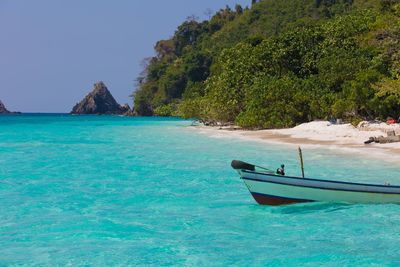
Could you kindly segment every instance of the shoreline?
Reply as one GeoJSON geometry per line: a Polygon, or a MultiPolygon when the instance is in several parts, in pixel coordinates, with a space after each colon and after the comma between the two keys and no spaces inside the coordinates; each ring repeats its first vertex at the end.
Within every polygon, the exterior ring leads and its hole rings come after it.
{"type": "Polygon", "coordinates": [[[375,124],[367,127],[355,127],[349,124],[332,124],[326,121],[313,121],[315,122],[304,123],[293,128],[281,129],[256,130],[234,129],[229,127],[207,126],[201,125],[189,127],[197,130],[201,133],[216,138],[232,138],[274,144],[280,144],[298,147],[332,149],[357,154],[390,162],[398,162],[400,159],[400,142],[394,143],[378,144],[380,143],[363,144],[369,137],[386,136],[388,131],[394,130],[396,135],[400,135],[400,125],[375,124]]]}

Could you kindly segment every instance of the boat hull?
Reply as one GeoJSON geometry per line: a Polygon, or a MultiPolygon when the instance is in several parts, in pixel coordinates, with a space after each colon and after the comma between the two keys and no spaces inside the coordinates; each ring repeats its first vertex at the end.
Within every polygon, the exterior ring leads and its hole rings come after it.
{"type": "Polygon", "coordinates": [[[294,177],[281,176],[268,173],[257,172],[253,171],[239,170],[240,175],[248,189],[257,203],[265,205],[282,205],[298,203],[318,201],[325,202],[367,203],[373,203],[377,204],[386,203],[400,203],[400,187],[396,186],[373,185],[332,181],[313,179],[305,179],[294,177]]]}
{"type": "Polygon", "coordinates": [[[280,205],[297,204],[295,203],[314,202],[310,200],[309,200],[290,198],[285,197],[270,195],[252,192],[251,193],[254,199],[258,204],[263,205],[270,205],[275,206],[280,205]]]}

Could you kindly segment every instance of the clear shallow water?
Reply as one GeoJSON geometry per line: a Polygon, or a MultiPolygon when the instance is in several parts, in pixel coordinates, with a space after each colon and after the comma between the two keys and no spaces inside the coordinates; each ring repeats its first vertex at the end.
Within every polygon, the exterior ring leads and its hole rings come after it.
{"type": "MultiPolygon", "coordinates": [[[[172,119],[76,116],[0,116],[0,265],[171,265],[212,266],[235,265],[241,266],[288,265],[396,265],[400,264],[400,205],[349,205],[318,203],[279,207],[260,206],[255,203],[237,175],[230,167],[230,161],[236,158],[276,168],[285,159],[288,174],[298,175],[297,151],[290,147],[263,144],[235,139],[218,139],[209,137],[186,127],[190,122],[172,119]]],[[[307,176],[342,180],[400,184],[399,166],[355,155],[317,149],[304,149],[307,176]]]]}

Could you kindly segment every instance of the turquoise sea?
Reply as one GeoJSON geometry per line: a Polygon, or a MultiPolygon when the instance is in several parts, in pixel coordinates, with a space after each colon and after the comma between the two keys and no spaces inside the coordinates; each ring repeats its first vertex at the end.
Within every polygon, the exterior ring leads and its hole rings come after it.
{"type": "MultiPolygon", "coordinates": [[[[230,167],[231,159],[240,159],[275,168],[285,162],[288,174],[299,175],[296,147],[255,142],[229,138],[214,138],[187,127],[191,122],[178,119],[113,117],[104,116],[32,115],[0,116],[0,265],[79,266],[128,266],[228,266],[354,266],[398,266],[400,262],[400,205],[353,205],[318,203],[273,207],[257,205],[238,176],[230,167]]],[[[303,148],[307,176],[319,178],[400,184],[399,164],[382,161],[361,155],[321,148],[303,148]]]]}

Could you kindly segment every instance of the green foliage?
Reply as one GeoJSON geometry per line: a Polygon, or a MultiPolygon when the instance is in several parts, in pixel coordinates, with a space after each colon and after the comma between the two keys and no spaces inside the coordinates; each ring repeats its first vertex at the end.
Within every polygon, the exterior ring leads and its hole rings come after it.
{"type": "Polygon", "coordinates": [[[206,83],[206,98],[210,104],[209,110],[210,116],[216,120],[225,121],[234,121],[236,116],[240,113],[244,104],[243,98],[245,98],[246,88],[251,84],[257,68],[262,66],[255,64],[253,64],[256,60],[253,53],[251,52],[253,48],[250,44],[241,43],[231,49],[227,49],[222,52],[216,63],[220,69],[218,74],[209,78],[206,83]]]}
{"type": "Polygon", "coordinates": [[[251,87],[251,98],[243,111],[237,116],[236,121],[240,126],[253,128],[260,127],[264,128],[285,127],[293,125],[296,121],[307,113],[308,105],[308,99],[298,89],[298,79],[293,77],[271,78],[265,77],[263,78],[257,79],[251,87]]]}
{"type": "Polygon", "coordinates": [[[387,119],[385,118],[389,116],[395,118],[399,117],[400,111],[400,81],[397,77],[396,79],[385,78],[374,86],[374,88],[376,91],[374,98],[372,100],[374,104],[374,108],[377,114],[379,114],[382,119],[387,119]]]}
{"type": "Polygon", "coordinates": [[[179,116],[178,112],[177,111],[177,103],[169,103],[171,104],[162,105],[158,106],[154,111],[154,115],[158,116],[162,116],[166,117],[171,116],[179,116]]]}
{"type": "Polygon", "coordinates": [[[142,88],[142,89],[135,92],[134,97],[134,103],[135,111],[139,114],[145,116],[149,116],[153,115],[153,110],[151,102],[153,95],[152,91],[154,90],[152,84],[150,83],[146,83],[142,88]]]}
{"type": "Polygon", "coordinates": [[[206,113],[208,103],[207,103],[205,99],[200,97],[195,98],[183,100],[178,107],[177,111],[177,115],[182,117],[185,118],[194,118],[211,119],[211,118],[207,116],[207,111],[206,113]]]}
{"type": "Polygon", "coordinates": [[[171,39],[159,41],[155,46],[156,56],[150,60],[134,96],[134,108],[139,115],[178,115],[187,118],[199,118],[212,121],[233,122],[244,127],[255,128],[287,127],[315,119],[324,119],[335,116],[355,122],[361,119],[392,116],[397,118],[400,114],[400,3],[396,0],[265,0],[254,2],[250,9],[237,6],[233,9],[227,7],[219,11],[207,21],[199,22],[191,18],[180,25],[171,39]]]}

